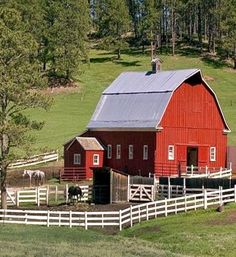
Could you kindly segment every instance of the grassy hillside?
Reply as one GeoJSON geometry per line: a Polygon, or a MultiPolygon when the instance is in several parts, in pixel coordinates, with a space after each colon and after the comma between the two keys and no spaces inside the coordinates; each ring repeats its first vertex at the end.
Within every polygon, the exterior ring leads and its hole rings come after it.
{"type": "MultiPolygon", "coordinates": [[[[84,65],[84,73],[78,77],[80,86],[80,93],[66,93],[55,96],[55,101],[53,106],[50,111],[46,113],[41,111],[35,110],[29,112],[34,119],[44,120],[46,123],[42,131],[35,133],[36,137],[36,148],[62,149],[62,144],[67,140],[84,130],[94,110],[102,91],[123,71],[143,71],[150,70],[150,56],[134,50],[127,52],[122,55],[122,60],[113,60],[114,54],[103,51],[94,50],[90,52],[91,61],[90,65],[84,65]]],[[[163,61],[163,69],[200,68],[210,84],[217,94],[224,112],[227,120],[231,128],[232,132],[229,137],[229,143],[236,145],[236,78],[236,72],[220,62],[199,58],[198,54],[186,52],[180,53],[174,57],[165,55],[160,56],[163,61]]]]}
{"type": "Polygon", "coordinates": [[[235,247],[236,233],[236,216],[235,205],[231,205],[222,213],[217,212],[213,209],[209,210],[186,213],[160,218],[139,224],[129,229],[126,229],[115,235],[108,234],[106,230],[100,229],[86,231],[80,228],[58,227],[48,227],[26,225],[0,224],[0,256],[43,256],[58,257],[62,256],[99,257],[127,257],[138,256],[142,257],[187,256],[212,256],[231,257],[235,256],[236,246],[235,247]]]}

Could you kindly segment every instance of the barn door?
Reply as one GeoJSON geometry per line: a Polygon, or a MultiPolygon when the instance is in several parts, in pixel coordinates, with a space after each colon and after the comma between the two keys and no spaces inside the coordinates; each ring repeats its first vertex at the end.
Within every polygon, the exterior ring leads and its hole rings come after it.
{"type": "Polygon", "coordinates": [[[187,166],[193,166],[198,167],[198,147],[187,147],[187,166]]]}
{"type": "Polygon", "coordinates": [[[208,165],[209,165],[209,146],[199,146],[199,165],[200,167],[204,167],[208,165]]]}

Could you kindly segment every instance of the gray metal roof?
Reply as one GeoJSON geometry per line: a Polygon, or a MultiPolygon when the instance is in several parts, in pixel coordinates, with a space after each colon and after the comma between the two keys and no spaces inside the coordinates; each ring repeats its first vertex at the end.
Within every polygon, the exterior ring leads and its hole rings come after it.
{"type": "Polygon", "coordinates": [[[172,92],[174,90],[185,80],[200,71],[197,69],[188,69],[186,70],[162,71],[157,73],[145,72],[125,72],[121,73],[103,93],[104,94],[114,94],[119,93],[117,94],[128,93],[141,93],[160,92],[164,92],[168,91],[172,92]]]}
{"type": "MultiPolygon", "coordinates": [[[[127,72],[121,73],[103,93],[92,117],[87,127],[89,129],[150,129],[156,129],[162,118],[174,91],[186,80],[197,73],[201,76],[200,69],[187,69],[185,70],[161,71],[157,73],[139,72],[127,72]]],[[[213,93],[218,104],[218,101],[215,94],[210,87],[206,84],[213,93]]],[[[222,111],[221,112],[222,116],[225,121],[222,111]]],[[[228,129],[226,122],[225,123],[228,129]]]]}

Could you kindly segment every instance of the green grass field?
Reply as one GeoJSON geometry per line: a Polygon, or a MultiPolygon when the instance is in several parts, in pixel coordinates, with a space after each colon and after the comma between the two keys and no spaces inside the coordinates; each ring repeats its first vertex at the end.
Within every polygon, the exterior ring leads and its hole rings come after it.
{"type": "MultiPolygon", "coordinates": [[[[45,121],[45,127],[40,131],[34,133],[36,140],[35,146],[38,150],[47,148],[50,149],[58,149],[62,150],[62,144],[75,135],[85,130],[88,122],[93,112],[103,90],[123,71],[145,71],[150,70],[150,56],[142,53],[136,50],[132,50],[122,55],[122,59],[118,61],[113,58],[115,54],[99,50],[92,50],[90,54],[90,65],[85,64],[83,68],[84,73],[78,77],[80,88],[80,93],[66,93],[55,96],[54,104],[51,109],[47,112],[36,110],[29,111],[32,119],[37,119],[45,121]]],[[[189,68],[197,68],[201,69],[204,76],[210,80],[208,82],[215,91],[219,99],[226,118],[231,128],[232,132],[229,136],[229,144],[236,145],[236,79],[236,72],[221,63],[206,59],[199,58],[196,53],[192,53],[186,56],[186,53],[180,53],[174,57],[167,55],[160,56],[163,61],[163,70],[189,68]]]]}
{"type": "Polygon", "coordinates": [[[138,256],[142,257],[191,256],[195,256],[234,257],[236,250],[235,239],[236,241],[236,217],[235,204],[227,207],[223,213],[219,213],[212,209],[204,211],[202,210],[195,212],[186,213],[160,218],[139,224],[129,229],[126,229],[114,235],[112,235],[105,230],[99,229],[86,231],[80,228],[53,227],[49,227],[22,225],[0,225],[0,256],[25,256],[29,257],[33,256],[56,257],[64,256],[97,257],[124,257],[138,256]]]}

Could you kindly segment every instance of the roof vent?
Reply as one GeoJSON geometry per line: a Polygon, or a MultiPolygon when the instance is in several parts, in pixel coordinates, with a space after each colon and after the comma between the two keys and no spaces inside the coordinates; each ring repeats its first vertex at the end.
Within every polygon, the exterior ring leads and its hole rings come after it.
{"type": "Polygon", "coordinates": [[[151,63],[152,69],[152,73],[156,73],[160,71],[161,71],[161,62],[159,58],[154,58],[156,59],[152,59],[151,63]]]}

